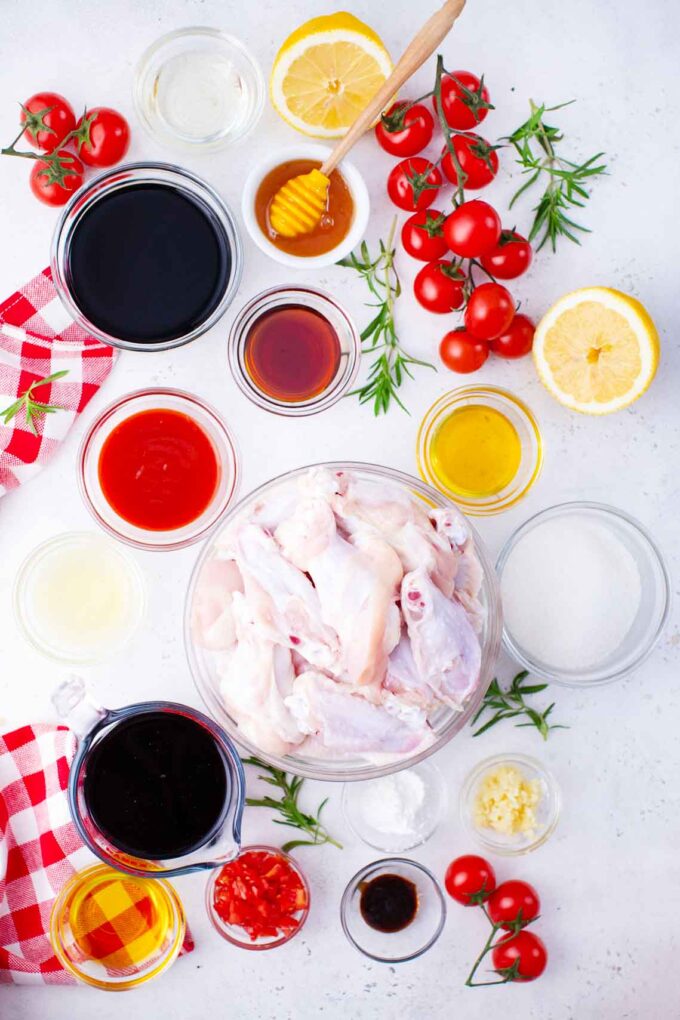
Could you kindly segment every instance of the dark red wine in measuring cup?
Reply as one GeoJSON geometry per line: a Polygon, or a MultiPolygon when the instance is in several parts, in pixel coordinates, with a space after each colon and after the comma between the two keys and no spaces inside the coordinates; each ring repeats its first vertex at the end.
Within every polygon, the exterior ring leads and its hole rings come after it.
{"type": "Polygon", "coordinates": [[[184,856],[204,845],[221,828],[227,804],[227,767],[221,749],[207,729],[193,719],[175,712],[154,711],[128,717],[111,728],[93,747],[88,757],[84,781],[84,796],[91,819],[104,836],[118,849],[133,856],[151,860],[184,856]]]}

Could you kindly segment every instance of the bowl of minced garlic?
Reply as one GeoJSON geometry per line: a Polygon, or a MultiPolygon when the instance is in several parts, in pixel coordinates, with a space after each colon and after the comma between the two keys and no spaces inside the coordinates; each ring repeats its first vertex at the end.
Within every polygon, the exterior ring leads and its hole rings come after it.
{"type": "Polygon", "coordinates": [[[552,774],[536,759],[518,755],[497,755],[478,764],[467,777],[461,792],[461,817],[466,829],[486,850],[505,855],[523,854],[535,849],[546,841],[556,826],[560,809],[560,791],[552,774]]]}

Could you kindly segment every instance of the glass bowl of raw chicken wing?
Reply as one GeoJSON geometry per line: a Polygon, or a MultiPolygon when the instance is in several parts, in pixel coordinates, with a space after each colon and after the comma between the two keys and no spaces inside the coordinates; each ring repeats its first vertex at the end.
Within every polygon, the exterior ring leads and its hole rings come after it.
{"type": "Polygon", "coordinates": [[[240,747],[276,767],[310,778],[342,781],[368,779],[395,772],[434,753],[464,727],[478,707],[492,677],[500,645],[502,626],[500,600],[494,568],[475,530],[455,506],[433,488],[399,471],[361,463],[328,463],[295,470],[266,483],[232,507],[203,549],[192,574],[186,603],[185,638],[190,666],[197,688],[210,711],[240,747]]]}

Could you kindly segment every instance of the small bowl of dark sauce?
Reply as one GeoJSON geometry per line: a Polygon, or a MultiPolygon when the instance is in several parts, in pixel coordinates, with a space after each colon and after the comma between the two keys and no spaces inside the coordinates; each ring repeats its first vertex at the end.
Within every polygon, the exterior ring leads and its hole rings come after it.
{"type": "Polygon", "coordinates": [[[371,863],[355,874],[346,887],[341,903],[341,923],[348,940],[363,954],[377,961],[395,963],[415,959],[431,948],[443,930],[446,914],[445,901],[437,880],[426,867],[405,858],[388,858],[371,863]]]}
{"type": "Polygon", "coordinates": [[[101,341],[116,347],[135,350],[163,350],[185,345],[212,327],[224,313],[236,293],[242,270],[242,249],[233,216],[216,191],[198,177],[180,168],[160,163],[137,163],[115,168],[96,177],[66,205],[55,230],[51,255],[52,275],[61,301],[81,327],[101,341]]]}
{"type": "Polygon", "coordinates": [[[361,351],[361,342],[354,323],[343,307],[331,296],[315,289],[295,285],[273,288],[260,293],[244,307],[233,323],[229,338],[228,353],[231,371],[240,389],[252,401],[265,410],[292,417],[314,414],[331,406],[347,392],[356,375],[361,351]]]}

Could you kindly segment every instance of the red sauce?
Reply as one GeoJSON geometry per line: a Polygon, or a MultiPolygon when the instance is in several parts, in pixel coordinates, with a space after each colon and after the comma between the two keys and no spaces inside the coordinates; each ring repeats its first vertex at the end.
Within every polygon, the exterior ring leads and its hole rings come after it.
{"type": "Polygon", "coordinates": [[[132,525],[151,531],[177,530],[197,519],[205,510],[215,494],[219,476],[218,460],[210,437],[192,418],[180,412],[166,409],[152,409],[132,415],[114,428],[103,444],[98,463],[99,482],[105,498],[117,514],[132,525]]]}
{"type": "Polygon", "coordinates": [[[338,335],[331,323],[320,313],[304,306],[291,304],[278,307],[262,314],[255,322],[246,337],[244,355],[246,369],[254,385],[268,396],[287,402],[302,402],[320,394],[331,384],[338,370],[341,350],[338,335]]]}

